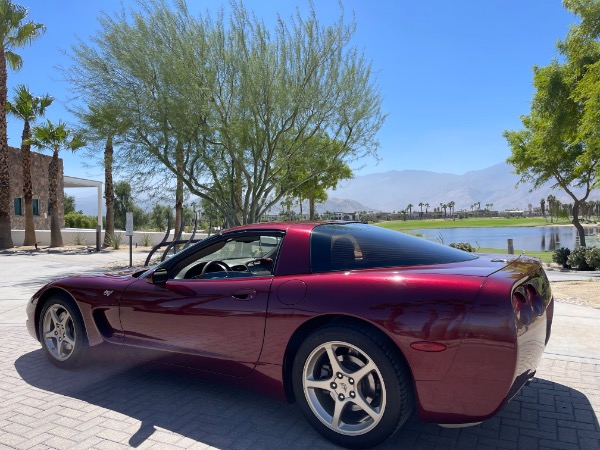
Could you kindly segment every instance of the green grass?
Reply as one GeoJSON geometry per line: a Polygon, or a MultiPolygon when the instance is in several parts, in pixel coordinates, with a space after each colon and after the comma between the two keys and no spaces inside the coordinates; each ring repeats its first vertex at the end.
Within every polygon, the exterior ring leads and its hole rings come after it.
{"type": "MultiPolygon", "coordinates": [[[[393,221],[377,223],[375,225],[394,230],[426,229],[447,228],[473,228],[506,227],[530,227],[552,225],[543,218],[464,218],[466,219],[448,220],[439,219],[423,220],[393,221]]],[[[570,220],[562,219],[559,221],[554,220],[554,224],[570,224],[570,220]]]]}
{"type": "MultiPolygon", "coordinates": [[[[541,259],[541,261],[545,263],[549,263],[553,262],[552,259],[553,251],[524,251],[515,249],[514,253],[518,255],[520,254],[524,254],[528,256],[535,257],[541,259]]],[[[475,251],[482,253],[486,253],[507,254],[507,249],[487,248],[480,248],[475,251]]]]}

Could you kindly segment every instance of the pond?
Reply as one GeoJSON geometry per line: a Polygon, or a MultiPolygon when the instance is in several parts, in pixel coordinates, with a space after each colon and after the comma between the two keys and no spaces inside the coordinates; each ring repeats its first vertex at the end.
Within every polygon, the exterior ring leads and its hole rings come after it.
{"type": "MultiPolygon", "coordinates": [[[[579,240],[574,226],[549,226],[547,227],[509,227],[487,228],[459,228],[437,229],[418,229],[410,230],[411,233],[418,233],[429,240],[445,244],[461,242],[467,242],[475,247],[507,249],[507,239],[512,238],[515,250],[538,251],[551,251],[561,247],[568,247],[572,249],[579,245],[579,240]]],[[[586,246],[600,245],[600,227],[585,227],[586,239],[586,246]]]]}

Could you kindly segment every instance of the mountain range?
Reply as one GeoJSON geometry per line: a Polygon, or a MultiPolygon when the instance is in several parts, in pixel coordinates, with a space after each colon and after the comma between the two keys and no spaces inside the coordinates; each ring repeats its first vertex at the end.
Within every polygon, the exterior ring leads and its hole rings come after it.
{"type": "MultiPolygon", "coordinates": [[[[443,203],[455,202],[455,211],[464,210],[471,210],[471,206],[479,201],[481,209],[485,209],[487,204],[493,204],[492,209],[498,211],[509,209],[520,209],[527,210],[529,204],[539,208],[541,199],[553,195],[562,203],[573,203],[572,199],[562,189],[552,189],[552,183],[547,183],[534,191],[532,183],[519,184],[520,177],[512,172],[514,167],[506,163],[500,163],[487,168],[470,172],[460,175],[419,170],[395,170],[358,176],[339,185],[337,189],[328,192],[332,199],[350,199],[366,206],[365,210],[378,210],[388,212],[404,210],[411,203],[414,211],[420,210],[419,203],[430,203],[429,211],[443,203]]],[[[594,190],[588,200],[600,200],[600,190],[594,190]]],[[[583,189],[574,188],[578,196],[582,193],[583,189]]]]}
{"type": "MultiPolygon", "coordinates": [[[[418,170],[394,170],[357,176],[340,184],[337,189],[328,191],[329,198],[326,202],[316,205],[317,213],[330,212],[379,211],[390,212],[404,210],[409,204],[413,204],[412,211],[420,211],[419,203],[429,203],[429,210],[454,201],[456,211],[464,210],[471,211],[471,206],[479,202],[481,209],[485,209],[487,204],[493,204],[492,209],[499,212],[508,209],[518,209],[527,210],[530,203],[533,207],[539,207],[541,199],[553,195],[562,203],[572,203],[572,199],[561,189],[551,189],[551,183],[547,183],[537,190],[533,190],[533,183],[518,184],[520,177],[512,173],[513,167],[505,163],[500,163],[487,168],[468,172],[462,175],[418,170]]],[[[93,192],[80,193],[72,188],[69,193],[77,196],[77,209],[81,209],[87,214],[95,215],[97,200],[93,192]]],[[[588,200],[600,200],[600,190],[594,190],[588,200]]],[[[308,206],[305,202],[303,212],[308,214],[308,206]]],[[[273,208],[272,213],[278,213],[281,208],[273,208]]],[[[575,189],[579,196],[583,189],[575,189]]],[[[295,210],[300,210],[296,205],[295,210]]]]}

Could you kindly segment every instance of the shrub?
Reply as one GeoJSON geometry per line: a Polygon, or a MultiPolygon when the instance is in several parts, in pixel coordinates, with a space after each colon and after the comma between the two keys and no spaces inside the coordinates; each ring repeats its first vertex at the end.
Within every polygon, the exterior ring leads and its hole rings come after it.
{"type": "Polygon", "coordinates": [[[73,211],[68,213],[64,217],[65,223],[65,227],[70,228],[78,228],[95,229],[97,225],[97,216],[86,216],[78,212],[73,211]]]}
{"type": "Polygon", "coordinates": [[[552,256],[552,260],[563,267],[564,268],[568,268],[569,266],[568,262],[568,258],[571,252],[569,248],[565,247],[561,247],[561,248],[555,250],[552,256]]]}
{"type": "Polygon", "coordinates": [[[463,242],[459,242],[457,243],[452,243],[448,245],[453,248],[454,248],[468,252],[475,252],[475,250],[471,244],[469,243],[463,242]]]}
{"type": "Polygon", "coordinates": [[[144,234],[141,238],[141,245],[146,247],[154,245],[153,244],[153,240],[151,236],[147,234],[144,234]]]}
{"type": "Polygon", "coordinates": [[[86,245],[86,241],[85,237],[79,234],[77,234],[74,238],[74,245],[86,245]]]}
{"type": "Polygon", "coordinates": [[[109,246],[114,247],[112,248],[116,250],[120,248],[120,243],[121,245],[122,238],[121,234],[113,234],[109,236],[108,240],[109,246]]]}
{"type": "Polygon", "coordinates": [[[589,247],[587,251],[585,259],[586,259],[586,263],[591,267],[596,270],[600,270],[600,248],[593,246],[595,247],[589,247]]]}
{"type": "Polygon", "coordinates": [[[587,263],[586,259],[589,249],[586,247],[578,247],[572,251],[568,257],[568,262],[572,268],[585,271],[594,269],[587,263]]]}

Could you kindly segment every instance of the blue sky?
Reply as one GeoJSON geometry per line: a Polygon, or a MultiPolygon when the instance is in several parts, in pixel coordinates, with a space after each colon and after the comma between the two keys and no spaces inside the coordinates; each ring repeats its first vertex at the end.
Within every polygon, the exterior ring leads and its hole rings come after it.
{"type": "MultiPolygon", "coordinates": [[[[503,130],[520,128],[519,116],[528,112],[532,93],[532,66],[548,64],[556,56],[555,43],[564,37],[575,18],[562,8],[560,0],[378,0],[344,0],[343,4],[348,21],[355,14],[357,29],[353,42],[372,62],[384,100],[383,109],[389,116],[379,134],[381,162],[367,159],[357,173],[362,174],[392,170],[417,169],[460,174],[487,167],[505,160],[511,152],[501,134],[503,130]]],[[[61,0],[57,2],[45,0],[15,1],[29,8],[29,18],[47,25],[47,32],[30,47],[20,50],[25,63],[19,72],[8,71],[9,99],[14,86],[24,82],[35,95],[49,93],[57,99],[46,114],[52,120],[74,121],[64,107],[72,96],[57,67],[70,65],[65,53],[78,37],[85,41],[99,29],[97,18],[102,11],[112,14],[122,6],[137,8],[137,2],[129,0],[61,0]]],[[[299,7],[302,12],[308,10],[308,2],[303,0],[245,0],[245,6],[268,24],[273,23],[278,12],[286,19],[299,7]]],[[[64,152],[65,175],[102,180],[100,168],[85,167],[83,156],[64,152]]],[[[339,15],[338,0],[315,0],[315,10],[323,23],[332,23],[339,15]]],[[[209,10],[214,13],[222,6],[228,9],[229,1],[188,0],[189,8],[197,13],[209,10]]],[[[11,119],[8,124],[9,144],[19,148],[23,124],[11,119]]]]}

